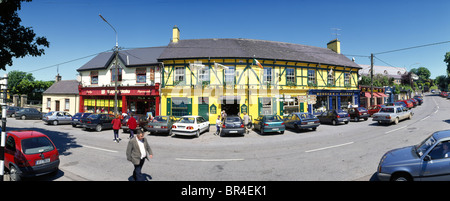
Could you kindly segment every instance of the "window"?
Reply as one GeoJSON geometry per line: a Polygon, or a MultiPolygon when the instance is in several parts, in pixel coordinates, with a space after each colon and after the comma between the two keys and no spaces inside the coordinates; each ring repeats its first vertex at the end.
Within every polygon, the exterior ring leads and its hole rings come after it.
{"type": "Polygon", "coordinates": [[[90,74],[91,80],[91,84],[98,84],[98,71],[91,71],[90,74]]]}
{"type": "Polygon", "coordinates": [[[200,84],[202,84],[204,82],[208,82],[210,81],[209,68],[207,67],[203,68],[202,68],[198,70],[198,79],[200,84]]]}
{"type": "Polygon", "coordinates": [[[327,80],[327,84],[330,85],[334,85],[334,72],[330,70],[328,73],[327,80]]]}
{"type": "Polygon", "coordinates": [[[266,67],[264,67],[263,79],[263,83],[272,83],[272,68],[266,67]]]}
{"type": "Polygon", "coordinates": [[[136,71],[136,83],[146,83],[146,68],[137,68],[136,71]]]}
{"type": "Polygon", "coordinates": [[[443,141],[445,142],[441,142],[435,146],[431,152],[430,151],[429,156],[431,156],[432,160],[447,158],[449,158],[450,156],[450,142],[448,141],[443,141]]]}
{"type": "Polygon", "coordinates": [[[229,69],[224,69],[224,78],[225,84],[227,84],[234,85],[235,83],[235,67],[229,67],[229,69]]]}
{"type": "Polygon", "coordinates": [[[291,69],[289,68],[287,69],[286,70],[286,84],[289,85],[295,85],[295,69],[291,69]]]}
{"type": "Polygon", "coordinates": [[[69,110],[70,108],[70,99],[65,99],[65,110],[69,110]]]}
{"type": "Polygon", "coordinates": [[[116,78],[118,82],[119,81],[122,81],[122,70],[124,69],[120,68],[116,69],[115,68],[111,68],[111,81],[116,81],[116,78]],[[117,74],[118,71],[118,76],[115,74],[117,74]],[[117,78],[118,77],[118,80],[117,78]]]}
{"type": "Polygon", "coordinates": [[[344,86],[350,86],[351,84],[351,80],[350,77],[351,79],[351,74],[349,73],[344,73],[344,86]]]}
{"type": "Polygon", "coordinates": [[[192,103],[191,98],[179,97],[173,97],[172,100],[172,115],[175,116],[179,117],[187,115],[189,115],[189,114],[192,109],[192,103]]]}
{"type": "Polygon", "coordinates": [[[315,70],[308,70],[308,83],[309,85],[313,84],[312,85],[316,84],[316,75],[315,70]]]}
{"type": "Polygon", "coordinates": [[[51,108],[51,98],[47,98],[47,108],[51,108]]]}
{"type": "Polygon", "coordinates": [[[185,83],[185,67],[177,67],[175,68],[174,81],[174,85],[176,85],[180,83],[185,83]]]}

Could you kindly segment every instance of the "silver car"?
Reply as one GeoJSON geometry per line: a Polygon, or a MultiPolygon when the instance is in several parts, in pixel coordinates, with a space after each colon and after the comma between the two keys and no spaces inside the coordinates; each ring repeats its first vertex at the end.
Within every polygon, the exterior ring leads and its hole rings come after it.
{"type": "Polygon", "coordinates": [[[389,124],[393,122],[397,124],[402,120],[407,119],[411,119],[413,113],[405,107],[399,106],[386,106],[388,107],[381,108],[379,112],[374,114],[372,120],[378,122],[378,124],[386,123],[389,124]]]}
{"type": "Polygon", "coordinates": [[[72,119],[72,115],[67,112],[59,111],[52,111],[46,114],[45,114],[42,120],[47,124],[51,124],[55,125],[62,124],[71,124],[72,119]]]}
{"type": "Polygon", "coordinates": [[[435,181],[437,180],[450,181],[450,130],[446,130],[444,131],[439,131],[434,133],[422,142],[417,145],[392,150],[384,154],[379,163],[377,174],[379,180],[384,181],[426,181],[431,180],[435,181]]]}

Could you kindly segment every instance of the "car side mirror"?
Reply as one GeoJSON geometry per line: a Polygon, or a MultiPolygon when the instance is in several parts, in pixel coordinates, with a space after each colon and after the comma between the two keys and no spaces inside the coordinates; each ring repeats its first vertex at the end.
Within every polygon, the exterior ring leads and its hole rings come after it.
{"type": "Polygon", "coordinates": [[[427,155],[426,155],[423,160],[426,161],[431,161],[431,156],[427,155]]]}

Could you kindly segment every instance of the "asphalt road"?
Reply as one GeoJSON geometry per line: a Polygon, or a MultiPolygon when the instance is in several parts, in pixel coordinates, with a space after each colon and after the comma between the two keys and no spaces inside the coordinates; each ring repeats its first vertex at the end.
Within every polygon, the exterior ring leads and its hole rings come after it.
{"type": "MultiPolygon", "coordinates": [[[[424,104],[413,109],[414,115],[412,120],[401,121],[398,125],[380,126],[369,118],[368,121],[353,122],[336,126],[328,125],[322,125],[315,131],[300,132],[289,130],[283,134],[267,135],[261,135],[254,131],[244,137],[220,137],[213,135],[215,127],[211,125],[211,132],[202,134],[199,138],[185,137],[173,137],[146,135],[155,156],[145,163],[142,171],[150,181],[187,181],[196,180],[221,181],[225,180],[278,181],[350,181],[354,180],[363,181],[376,180],[375,173],[381,156],[389,150],[419,143],[430,134],[436,131],[450,129],[450,100],[436,96],[430,95],[425,97],[424,104]]],[[[46,125],[40,120],[16,120],[8,117],[7,124],[7,130],[20,129],[32,129],[45,133],[54,141],[61,155],[60,171],[55,176],[42,176],[33,180],[82,181],[88,180],[103,181],[124,181],[131,180],[133,165],[126,160],[125,152],[128,140],[128,133],[121,133],[122,142],[118,143],[113,142],[113,130],[106,130],[101,132],[89,131],[84,131],[79,128],[74,128],[70,125],[46,125]]]]}

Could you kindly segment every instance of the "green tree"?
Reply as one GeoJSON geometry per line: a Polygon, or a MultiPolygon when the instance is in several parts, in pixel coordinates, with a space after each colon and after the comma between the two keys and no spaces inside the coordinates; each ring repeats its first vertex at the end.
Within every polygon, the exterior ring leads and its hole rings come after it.
{"type": "Polygon", "coordinates": [[[28,73],[20,71],[14,70],[15,71],[10,71],[8,74],[8,88],[11,94],[28,94],[21,90],[27,82],[33,82],[36,80],[35,79],[31,73],[28,73]],[[19,85],[22,81],[23,83],[19,88],[19,85]]]}
{"type": "Polygon", "coordinates": [[[40,49],[39,46],[49,47],[49,43],[45,37],[36,37],[36,35],[31,27],[25,27],[21,25],[21,19],[18,15],[17,11],[21,9],[21,3],[25,1],[27,2],[31,2],[31,0],[0,0],[0,69],[6,70],[6,65],[11,66],[13,63],[12,58],[22,58],[28,55],[35,56],[40,56],[44,53],[44,49],[40,49]]]}
{"type": "Polygon", "coordinates": [[[450,77],[450,52],[447,52],[445,55],[444,63],[445,61],[447,64],[447,76],[450,77]]]}

